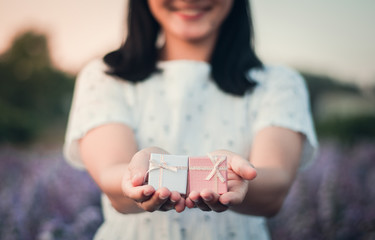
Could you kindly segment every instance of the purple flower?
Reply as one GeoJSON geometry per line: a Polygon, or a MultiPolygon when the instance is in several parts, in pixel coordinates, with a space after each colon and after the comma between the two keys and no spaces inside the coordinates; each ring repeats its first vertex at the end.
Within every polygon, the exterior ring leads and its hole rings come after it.
{"type": "Polygon", "coordinates": [[[375,201],[375,189],[373,185],[375,181],[375,142],[360,142],[352,146],[347,146],[332,142],[323,142],[321,145],[320,154],[312,166],[305,171],[300,172],[287,197],[280,214],[269,221],[272,236],[276,239],[370,239],[375,229],[375,211],[373,205],[375,201]]]}
{"type": "Polygon", "coordinates": [[[91,239],[102,221],[100,206],[100,192],[98,188],[86,172],[76,170],[67,165],[60,151],[33,151],[21,150],[10,147],[0,147],[0,172],[2,180],[0,184],[0,239],[91,239]]]}

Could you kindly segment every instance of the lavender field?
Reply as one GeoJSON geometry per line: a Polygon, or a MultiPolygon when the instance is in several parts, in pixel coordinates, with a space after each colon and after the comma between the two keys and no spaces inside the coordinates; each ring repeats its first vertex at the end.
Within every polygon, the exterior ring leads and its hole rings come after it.
{"type": "MultiPolygon", "coordinates": [[[[56,239],[91,239],[96,229],[102,221],[102,217],[100,209],[100,195],[97,187],[86,173],[73,169],[65,163],[60,150],[31,149],[26,150],[3,145],[0,149],[0,240],[37,239],[43,240],[56,239]]],[[[299,173],[297,180],[293,186],[282,210],[279,215],[269,221],[273,239],[349,239],[375,239],[375,142],[363,142],[347,147],[334,142],[321,142],[319,155],[316,162],[308,169],[299,173]]]]}
{"type": "Polygon", "coordinates": [[[300,173],[287,198],[283,208],[277,217],[270,220],[269,224],[272,230],[273,239],[333,239],[344,240],[361,239],[366,240],[375,239],[375,146],[375,142],[365,142],[357,143],[352,146],[344,146],[334,142],[322,142],[320,148],[320,153],[315,163],[308,169],[300,173]]]}
{"type": "Polygon", "coordinates": [[[100,194],[98,189],[86,172],[74,170],[64,161],[61,151],[48,151],[39,149],[27,150],[21,150],[10,147],[0,147],[0,154],[0,240],[22,240],[78,239],[87,240],[92,239],[94,233],[102,221],[100,206],[100,194]]]}

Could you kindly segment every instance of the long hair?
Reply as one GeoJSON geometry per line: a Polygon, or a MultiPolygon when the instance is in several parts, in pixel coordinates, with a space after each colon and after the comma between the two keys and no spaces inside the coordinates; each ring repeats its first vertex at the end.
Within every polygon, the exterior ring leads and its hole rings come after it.
{"type": "MultiPolygon", "coordinates": [[[[250,8],[248,0],[234,0],[231,11],[222,24],[217,41],[210,59],[210,63],[212,68],[212,77],[220,89],[227,93],[243,96],[246,91],[254,88],[256,84],[254,80],[249,78],[248,71],[253,68],[257,68],[262,67],[262,63],[257,56],[254,50],[253,27],[251,16],[250,8]]],[[[124,44],[117,50],[109,53],[104,57],[104,61],[110,68],[109,74],[115,75],[125,80],[132,82],[139,82],[144,80],[154,72],[158,71],[156,65],[158,54],[156,43],[160,29],[160,26],[151,13],[146,0],[130,0],[129,4],[128,27],[128,35],[124,44]]]]}

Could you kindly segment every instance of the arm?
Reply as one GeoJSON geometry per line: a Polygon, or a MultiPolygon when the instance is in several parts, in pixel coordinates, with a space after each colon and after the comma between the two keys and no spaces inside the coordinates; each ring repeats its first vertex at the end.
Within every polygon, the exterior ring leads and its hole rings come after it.
{"type": "Polygon", "coordinates": [[[176,208],[176,211],[183,211],[184,203],[178,193],[171,192],[165,188],[160,189],[156,191],[149,185],[142,185],[143,181],[143,177],[148,168],[148,161],[150,152],[165,152],[158,148],[154,148],[144,149],[137,152],[137,147],[133,131],[128,127],[122,124],[117,124],[113,123],[104,125],[96,128],[88,132],[80,141],[80,151],[81,157],[88,171],[103,193],[107,195],[113,206],[116,210],[122,213],[137,213],[145,211],[168,210],[176,208]]]}
{"type": "Polygon", "coordinates": [[[81,157],[89,173],[102,191],[107,195],[115,209],[121,212],[139,212],[141,211],[131,199],[125,198],[122,192],[121,187],[122,178],[125,171],[133,156],[137,151],[137,147],[135,142],[133,133],[130,128],[120,124],[108,124],[96,128],[88,132],[80,141],[80,151],[81,157]]]}
{"type": "Polygon", "coordinates": [[[250,162],[256,166],[257,176],[254,180],[249,182],[247,193],[244,200],[241,204],[232,207],[232,210],[242,213],[255,215],[272,216],[276,214],[280,209],[287,194],[295,178],[299,164],[303,145],[304,138],[302,134],[294,132],[290,130],[278,127],[268,127],[258,133],[254,140],[250,157],[250,162]]]}
{"type": "Polygon", "coordinates": [[[229,168],[228,175],[228,192],[220,196],[210,191],[203,191],[199,193],[194,192],[190,194],[187,203],[188,207],[193,207],[194,203],[198,207],[203,210],[223,211],[229,208],[234,211],[244,214],[266,216],[273,216],[279,211],[291,185],[295,177],[299,162],[302,149],[303,139],[303,135],[290,130],[278,127],[268,127],[258,133],[254,140],[249,161],[234,153],[226,151],[216,151],[211,154],[222,154],[227,155],[229,168]],[[256,166],[256,174],[251,166],[250,162],[256,166]]]}

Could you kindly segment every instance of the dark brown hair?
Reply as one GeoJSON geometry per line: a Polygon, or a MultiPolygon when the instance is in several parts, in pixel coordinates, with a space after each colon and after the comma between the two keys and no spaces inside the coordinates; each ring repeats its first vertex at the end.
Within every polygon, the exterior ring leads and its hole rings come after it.
{"type": "MultiPolygon", "coordinates": [[[[262,67],[262,63],[257,56],[254,50],[253,27],[251,16],[250,8],[248,0],[234,0],[231,11],[221,26],[220,33],[211,57],[210,62],[212,69],[212,78],[222,91],[232,94],[242,96],[247,90],[251,90],[256,84],[254,80],[249,78],[248,71],[253,68],[262,67]]],[[[143,81],[154,72],[158,70],[156,67],[157,57],[158,57],[156,43],[160,28],[159,24],[152,15],[148,6],[147,0],[129,0],[128,30],[128,36],[124,43],[118,50],[108,53],[104,58],[105,63],[110,66],[111,70],[109,74],[118,76],[125,80],[133,82],[143,81]]]]}

